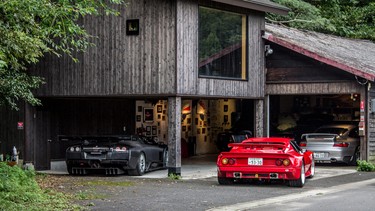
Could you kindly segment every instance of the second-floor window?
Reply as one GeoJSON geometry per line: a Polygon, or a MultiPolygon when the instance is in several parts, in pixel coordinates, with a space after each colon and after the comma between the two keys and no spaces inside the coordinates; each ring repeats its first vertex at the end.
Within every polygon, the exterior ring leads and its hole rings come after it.
{"type": "Polygon", "coordinates": [[[247,78],[246,71],[247,73],[246,60],[246,40],[247,22],[246,15],[218,10],[200,6],[199,11],[199,77],[225,78],[232,79],[240,79],[244,80],[247,78]]]}

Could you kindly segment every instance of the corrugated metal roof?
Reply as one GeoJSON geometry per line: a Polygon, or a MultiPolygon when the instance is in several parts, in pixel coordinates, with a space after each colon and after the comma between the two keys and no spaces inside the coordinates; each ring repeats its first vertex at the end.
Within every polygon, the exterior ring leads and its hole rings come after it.
{"type": "Polygon", "coordinates": [[[266,32],[263,37],[270,41],[317,60],[327,64],[341,69],[371,81],[375,81],[375,43],[367,40],[351,39],[310,31],[304,31],[272,24],[266,24],[266,32]]]}
{"type": "Polygon", "coordinates": [[[265,12],[269,12],[278,14],[285,15],[289,12],[289,8],[286,7],[268,0],[211,0],[213,1],[244,8],[261,11],[265,12]]]}

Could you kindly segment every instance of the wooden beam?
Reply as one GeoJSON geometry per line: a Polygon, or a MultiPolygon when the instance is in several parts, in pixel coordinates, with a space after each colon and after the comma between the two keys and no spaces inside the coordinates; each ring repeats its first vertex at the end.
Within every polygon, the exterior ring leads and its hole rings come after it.
{"type": "Polygon", "coordinates": [[[181,97],[169,97],[168,100],[168,152],[169,150],[168,157],[168,165],[167,163],[168,171],[168,175],[173,174],[177,175],[181,175],[181,97]]]}

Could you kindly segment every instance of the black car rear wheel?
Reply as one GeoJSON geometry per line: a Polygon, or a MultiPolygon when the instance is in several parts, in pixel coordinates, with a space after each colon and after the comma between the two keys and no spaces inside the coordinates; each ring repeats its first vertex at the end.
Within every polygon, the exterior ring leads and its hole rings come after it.
{"type": "Polygon", "coordinates": [[[72,172],[72,166],[68,164],[67,166],[67,170],[69,174],[70,175],[74,174],[72,172]]]}
{"type": "Polygon", "coordinates": [[[128,174],[132,176],[141,176],[145,173],[146,169],[146,160],[145,155],[144,153],[140,153],[136,167],[137,168],[128,171],[128,174]]]}

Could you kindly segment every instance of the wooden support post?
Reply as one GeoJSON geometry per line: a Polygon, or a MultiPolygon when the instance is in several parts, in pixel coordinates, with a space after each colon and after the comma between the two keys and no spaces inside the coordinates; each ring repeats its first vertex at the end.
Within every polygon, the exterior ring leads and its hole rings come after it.
{"type": "Polygon", "coordinates": [[[181,175],[181,97],[169,97],[168,100],[168,145],[169,157],[167,166],[168,168],[168,175],[173,174],[177,175],[181,175]]]}
{"type": "Polygon", "coordinates": [[[254,107],[255,116],[254,121],[255,121],[254,124],[255,126],[254,137],[263,137],[264,135],[264,124],[265,120],[264,115],[264,100],[255,100],[254,103],[255,104],[254,107]]]}

